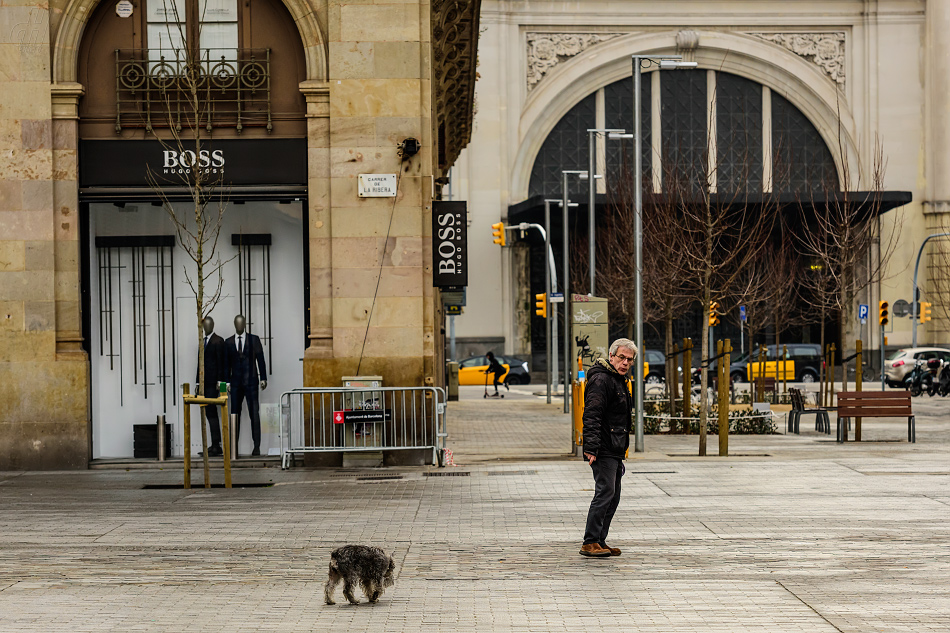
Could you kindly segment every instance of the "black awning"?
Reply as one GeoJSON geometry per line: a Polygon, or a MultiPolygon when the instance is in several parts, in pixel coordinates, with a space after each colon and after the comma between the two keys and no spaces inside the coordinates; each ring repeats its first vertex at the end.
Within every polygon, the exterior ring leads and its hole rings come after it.
{"type": "MultiPolygon", "coordinates": [[[[807,214],[817,208],[846,202],[857,206],[857,210],[866,209],[867,213],[875,212],[879,215],[912,202],[912,193],[907,191],[868,192],[851,192],[788,194],[768,195],[760,193],[752,194],[714,194],[713,204],[734,205],[765,206],[791,210],[798,209],[807,214]]],[[[522,202],[508,206],[508,224],[515,224],[523,222],[543,224],[544,216],[544,199],[560,199],[560,196],[549,196],[535,195],[522,202]]],[[[575,213],[587,214],[588,200],[585,194],[582,199],[572,199],[571,203],[577,203],[578,207],[572,207],[575,213]]],[[[552,224],[560,225],[555,220],[561,217],[559,203],[552,203],[551,208],[552,224]]],[[[599,193],[596,197],[596,207],[600,209],[608,206],[608,196],[599,193]]],[[[648,207],[650,203],[646,199],[643,206],[648,207]]]]}

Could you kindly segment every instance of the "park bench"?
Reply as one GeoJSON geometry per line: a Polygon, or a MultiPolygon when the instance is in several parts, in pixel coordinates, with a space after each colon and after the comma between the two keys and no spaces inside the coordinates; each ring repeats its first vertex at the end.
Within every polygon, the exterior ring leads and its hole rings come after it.
{"type": "Polygon", "coordinates": [[[830,419],[827,410],[822,408],[808,409],[805,408],[805,399],[801,390],[796,388],[790,388],[789,391],[791,397],[792,409],[789,413],[788,418],[788,432],[800,434],[800,419],[802,415],[809,414],[816,414],[815,430],[830,435],[830,419]]]}
{"type": "Polygon", "coordinates": [[[869,418],[906,417],[908,421],[908,441],[912,443],[916,442],[915,429],[915,419],[912,409],[910,392],[906,391],[872,391],[852,392],[842,391],[837,394],[837,401],[838,405],[837,442],[847,441],[848,425],[844,422],[854,418],[865,419],[869,418]]]}

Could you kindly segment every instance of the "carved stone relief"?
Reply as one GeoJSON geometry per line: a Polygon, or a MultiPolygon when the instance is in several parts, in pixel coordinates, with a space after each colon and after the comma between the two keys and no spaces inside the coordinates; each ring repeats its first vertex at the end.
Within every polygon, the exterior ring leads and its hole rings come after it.
{"type": "Polygon", "coordinates": [[[529,91],[533,89],[550,70],[563,61],[579,54],[596,44],[618,37],[624,33],[546,33],[528,32],[527,37],[527,86],[529,91]]]}
{"type": "Polygon", "coordinates": [[[749,34],[780,46],[791,52],[816,64],[825,74],[843,88],[845,82],[845,50],[846,32],[792,33],[787,32],[777,33],[767,33],[757,32],[749,34]]]}

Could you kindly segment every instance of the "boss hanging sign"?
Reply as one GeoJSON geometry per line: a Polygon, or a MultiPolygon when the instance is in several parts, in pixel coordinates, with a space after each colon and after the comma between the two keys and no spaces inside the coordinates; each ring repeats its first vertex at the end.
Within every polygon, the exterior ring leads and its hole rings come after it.
{"type": "Polygon", "coordinates": [[[456,286],[467,286],[468,273],[467,264],[467,203],[463,201],[434,201],[432,215],[433,286],[437,287],[456,286]]]}

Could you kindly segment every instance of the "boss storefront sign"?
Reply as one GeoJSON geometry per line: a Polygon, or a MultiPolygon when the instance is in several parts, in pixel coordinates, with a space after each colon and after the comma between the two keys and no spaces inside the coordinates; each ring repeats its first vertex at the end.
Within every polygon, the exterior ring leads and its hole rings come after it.
{"type": "Polygon", "coordinates": [[[80,142],[79,155],[80,188],[119,187],[150,187],[152,177],[159,186],[178,187],[186,185],[196,169],[200,171],[209,182],[225,186],[238,185],[307,185],[307,154],[306,139],[229,139],[204,141],[197,150],[186,142],[180,147],[153,141],[129,140],[85,140],[80,142]]]}
{"type": "Polygon", "coordinates": [[[433,201],[432,223],[433,286],[438,287],[458,286],[462,287],[467,286],[468,273],[467,260],[467,207],[465,201],[433,201]]]}

